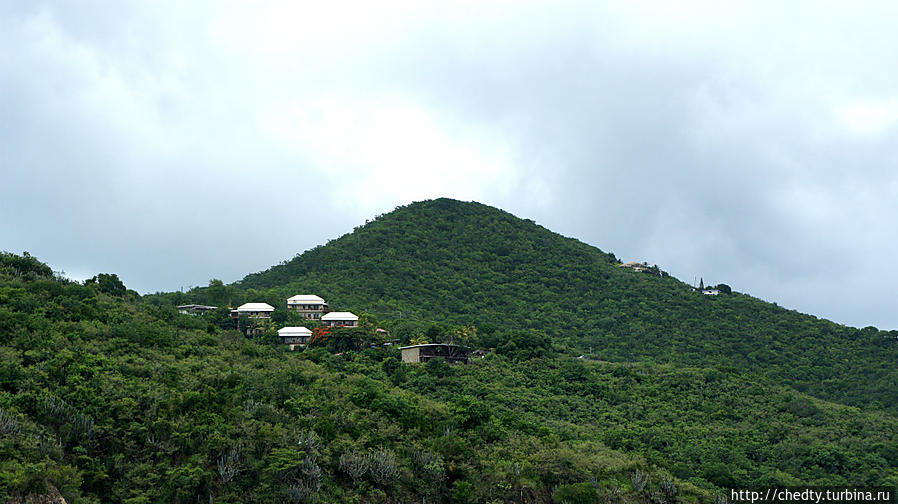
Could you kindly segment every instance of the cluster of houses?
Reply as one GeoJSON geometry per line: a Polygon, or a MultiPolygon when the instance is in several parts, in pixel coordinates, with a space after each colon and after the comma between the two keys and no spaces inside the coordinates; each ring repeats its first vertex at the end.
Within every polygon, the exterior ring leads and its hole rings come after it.
{"type": "MultiPolygon", "coordinates": [[[[304,319],[323,323],[327,327],[358,327],[359,317],[351,312],[331,312],[324,299],[315,295],[297,295],[287,299],[287,309],[301,314],[304,319]]],[[[468,347],[450,344],[420,344],[400,348],[403,363],[422,363],[435,358],[442,358],[450,363],[469,363],[468,347]]],[[[300,326],[279,328],[278,335],[282,344],[288,345],[291,350],[308,345],[313,333],[310,329],[300,326]]],[[[269,319],[276,308],[266,303],[245,303],[230,311],[231,317],[237,320],[242,314],[252,319],[269,319]]],[[[218,308],[214,306],[198,305],[182,305],[177,307],[181,314],[199,314],[218,308]]]]}
{"type": "MultiPolygon", "coordinates": [[[[299,313],[307,320],[319,321],[328,327],[357,327],[359,317],[351,312],[331,312],[325,300],[315,295],[298,295],[287,299],[287,309],[299,313]]],[[[236,319],[244,313],[251,318],[260,319],[270,318],[275,308],[266,303],[246,303],[231,311],[231,316],[236,319]]]]}
{"type": "MultiPolygon", "coordinates": [[[[315,295],[297,295],[287,299],[287,309],[299,313],[306,320],[321,322],[325,327],[358,327],[359,317],[351,312],[331,312],[324,299],[315,295]]],[[[230,311],[231,317],[237,321],[241,315],[245,315],[252,319],[259,320],[269,319],[276,308],[266,303],[251,302],[243,304],[230,311]]],[[[282,343],[289,345],[291,349],[308,344],[312,331],[305,327],[284,327],[277,331],[282,343]]],[[[218,308],[213,306],[191,304],[178,306],[179,312],[183,314],[199,314],[218,308]]]]}
{"type": "MultiPolygon", "coordinates": [[[[287,299],[287,309],[298,313],[306,320],[321,322],[325,327],[358,327],[359,317],[352,312],[332,312],[324,299],[315,295],[297,295],[287,299]]],[[[298,347],[307,345],[312,335],[312,331],[305,327],[299,326],[285,327],[278,330],[278,335],[282,343],[288,345],[292,350],[298,347]]],[[[270,318],[275,308],[266,303],[246,303],[231,311],[232,317],[236,319],[243,314],[255,319],[263,319],[270,318]]]]}

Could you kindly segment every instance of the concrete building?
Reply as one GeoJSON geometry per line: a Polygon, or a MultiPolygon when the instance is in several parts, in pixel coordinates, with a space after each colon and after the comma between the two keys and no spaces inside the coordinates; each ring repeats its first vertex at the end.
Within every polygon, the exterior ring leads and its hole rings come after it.
{"type": "Polygon", "coordinates": [[[400,347],[403,363],[422,363],[437,357],[442,358],[449,363],[463,363],[465,364],[469,362],[469,353],[467,347],[451,344],[423,344],[410,346],[400,347]]]}

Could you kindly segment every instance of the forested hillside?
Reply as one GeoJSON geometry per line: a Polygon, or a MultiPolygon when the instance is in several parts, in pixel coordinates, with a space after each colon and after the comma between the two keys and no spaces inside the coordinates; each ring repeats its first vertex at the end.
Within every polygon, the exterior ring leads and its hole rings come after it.
{"type": "MultiPolygon", "coordinates": [[[[313,292],[326,298],[333,306],[365,311],[382,319],[434,320],[503,332],[515,329],[533,330],[550,338],[560,351],[574,355],[591,351],[596,358],[616,362],[656,362],[698,367],[723,366],[765,374],[774,381],[821,398],[850,405],[879,408],[898,414],[898,331],[850,328],[737,293],[706,297],[674,278],[621,268],[615,256],[489,206],[446,199],[414,203],[381,216],[348,234],[263,272],[249,275],[240,282],[160,297],[168,302],[205,302],[217,305],[262,299],[277,307],[293,294],[313,292]]],[[[424,331],[427,327],[410,325],[406,332],[424,331]]]]}
{"type": "MultiPolygon", "coordinates": [[[[15,502],[59,492],[70,502],[183,503],[208,502],[583,502],[711,502],[729,486],[755,484],[816,484],[895,485],[898,481],[898,422],[894,415],[817,400],[758,373],[746,373],[729,366],[704,368],[586,361],[556,353],[563,348],[531,330],[485,330],[471,342],[493,344],[497,349],[471,364],[451,366],[438,359],[423,365],[401,365],[394,346],[335,352],[330,343],[291,353],[265,333],[252,338],[222,326],[217,315],[181,316],[170,306],[148,303],[108,273],[81,284],[61,278],[33,257],[0,253],[0,502],[15,502]]],[[[417,323],[434,339],[469,329],[432,321],[417,323]]],[[[417,330],[403,320],[385,324],[397,332],[417,330]]]]}

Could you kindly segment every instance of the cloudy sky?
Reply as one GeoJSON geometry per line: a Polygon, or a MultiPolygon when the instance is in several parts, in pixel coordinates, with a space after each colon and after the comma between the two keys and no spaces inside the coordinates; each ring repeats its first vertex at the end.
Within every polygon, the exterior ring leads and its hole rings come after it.
{"type": "Polygon", "coordinates": [[[898,2],[837,2],[489,2],[164,2],[0,2],[0,250],[32,253],[75,279],[113,271],[137,291],[177,290],[218,278],[231,282],[347,232],[366,219],[413,201],[443,196],[492,204],[630,260],[654,262],[686,282],[696,277],[845,324],[898,329],[895,288],[898,283],[898,69],[898,2]]]}

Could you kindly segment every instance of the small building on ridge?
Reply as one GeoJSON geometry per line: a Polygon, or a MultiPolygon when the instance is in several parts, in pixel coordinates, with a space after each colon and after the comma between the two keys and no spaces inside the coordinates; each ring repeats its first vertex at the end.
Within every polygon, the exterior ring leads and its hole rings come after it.
{"type": "Polygon", "coordinates": [[[469,349],[463,346],[451,344],[419,344],[400,348],[403,363],[423,363],[435,358],[442,358],[448,363],[460,363],[465,364],[469,362],[469,349]]]}

